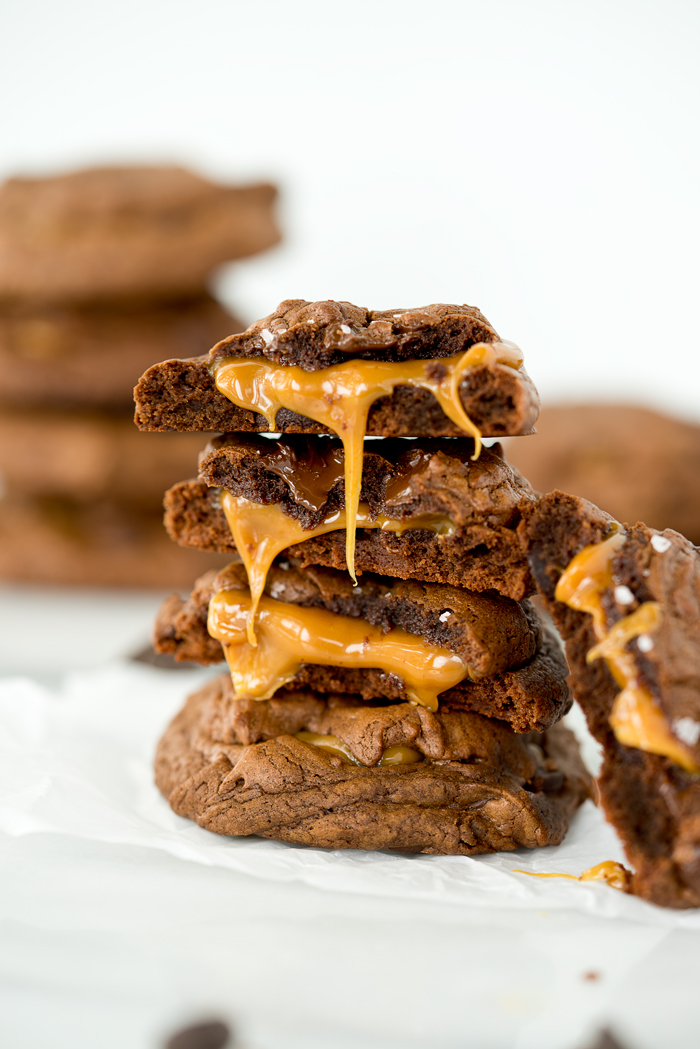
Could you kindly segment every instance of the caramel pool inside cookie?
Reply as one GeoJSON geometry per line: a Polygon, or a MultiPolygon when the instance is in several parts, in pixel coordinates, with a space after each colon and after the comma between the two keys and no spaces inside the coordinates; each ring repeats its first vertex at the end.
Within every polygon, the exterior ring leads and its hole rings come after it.
{"type": "MultiPolygon", "coordinates": [[[[310,538],[347,528],[347,513],[344,507],[332,512],[316,527],[304,530],[298,520],[286,514],[280,504],[264,505],[227,492],[222,492],[221,503],[237,549],[245,566],[251,593],[251,600],[247,624],[247,637],[250,644],[256,646],[255,618],[260,599],[264,590],[267,575],[275,557],[283,550],[310,538]]],[[[400,520],[380,514],[373,517],[367,504],[359,504],[355,518],[357,527],[383,530],[400,534],[406,530],[423,529],[442,535],[452,535],[456,527],[449,517],[439,514],[424,514],[400,520]]]]}
{"type": "Polygon", "coordinates": [[[443,647],[426,643],[422,637],[395,627],[387,633],[363,619],[340,615],[318,607],[302,607],[264,596],[259,600],[257,620],[257,643],[254,647],[248,640],[248,628],[252,599],[249,591],[219,590],[209,603],[208,632],[223,645],[237,698],[268,699],[295,677],[304,664],[313,664],[352,668],[377,668],[402,679],[409,701],[432,710],[438,709],[438,695],[469,676],[469,668],[457,654],[443,647]]]}

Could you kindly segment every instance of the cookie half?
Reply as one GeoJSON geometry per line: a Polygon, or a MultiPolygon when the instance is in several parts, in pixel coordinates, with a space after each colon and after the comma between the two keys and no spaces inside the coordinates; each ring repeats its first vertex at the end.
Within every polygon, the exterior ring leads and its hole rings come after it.
{"type": "MultiPolygon", "coordinates": [[[[535,591],[528,562],[516,538],[520,502],[537,498],[528,483],[503,460],[498,446],[483,449],[475,461],[473,440],[464,438],[365,441],[360,500],[363,510],[356,535],[355,570],[444,583],[477,591],[494,590],[518,601],[535,591]]],[[[345,509],[344,451],[338,438],[287,435],[276,441],[253,435],[229,434],[210,443],[200,463],[200,479],[176,484],[165,496],[165,524],[171,537],[182,545],[225,553],[237,550],[231,526],[240,528],[244,553],[251,547],[244,533],[280,536],[279,552],[299,559],[302,564],[343,568],[347,560],[342,516],[345,509]]]]}
{"type": "Polygon", "coordinates": [[[600,785],[601,798],[608,817],[618,831],[634,869],[633,891],[661,905],[675,907],[700,906],[700,554],[688,540],[670,529],[660,533],[642,524],[623,526],[585,500],[556,491],[524,509],[520,534],[546,607],[565,640],[573,693],[585,711],[590,730],[602,745],[604,757],[600,785]]]}
{"type": "MultiPolygon", "coordinates": [[[[262,687],[263,677],[288,642],[287,630],[305,627],[309,609],[313,620],[305,633],[334,639],[330,645],[292,644],[291,662],[280,660],[279,681],[287,690],[311,688],[317,691],[359,694],[365,699],[406,700],[478,712],[506,721],[519,731],[548,728],[570,708],[565,661],[556,637],[541,625],[529,601],[518,603],[493,593],[482,595],[451,587],[364,576],[361,587],[354,587],[346,574],[326,569],[300,569],[290,564],[272,567],[261,606],[262,630],[271,632],[256,650],[237,642],[228,652],[229,665],[241,691],[252,681],[255,695],[269,695],[262,687]],[[335,647],[353,645],[354,634],[363,655],[335,658],[335,647]],[[401,639],[402,657],[395,665],[385,647],[395,645],[401,639]],[[442,664],[449,679],[434,669],[442,664]],[[415,682],[411,676],[424,660],[415,682]]],[[[155,625],[154,642],[157,651],[182,659],[214,664],[223,658],[222,642],[214,635],[222,597],[235,604],[236,594],[249,595],[243,565],[232,565],[220,574],[211,572],[199,579],[187,601],[173,594],[162,606],[155,625]]]]}
{"type": "Polygon", "coordinates": [[[368,311],[348,303],[287,300],[271,315],[214,347],[209,356],[156,364],[143,375],[135,391],[137,425],[146,430],[196,430],[226,432],[330,433],[339,429],[304,407],[298,395],[267,411],[246,397],[236,402],[230,372],[244,364],[247,375],[253,365],[265,380],[284,382],[295,368],[313,396],[314,382],[339,381],[346,392],[349,383],[378,382],[378,371],[366,365],[382,364],[381,387],[371,394],[364,433],[379,436],[461,436],[465,433],[464,415],[483,436],[494,437],[531,433],[539,411],[539,397],[515,347],[499,342],[495,331],[475,307],[438,304],[415,310],[368,311]],[[465,362],[466,353],[479,347],[479,352],[465,362]],[[452,404],[450,417],[442,409],[452,404]]]}

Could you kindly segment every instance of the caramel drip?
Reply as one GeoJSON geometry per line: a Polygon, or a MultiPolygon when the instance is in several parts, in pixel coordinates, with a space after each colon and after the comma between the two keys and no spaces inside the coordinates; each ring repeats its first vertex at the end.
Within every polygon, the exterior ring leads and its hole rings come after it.
{"type": "MultiPolygon", "coordinates": [[[[255,625],[255,614],[264,589],[268,571],[275,557],[286,548],[310,538],[345,528],[347,515],[345,509],[335,511],[316,527],[308,530],[303,529],[299,522],[284,512],[280,504],[263,505],[241,497],[222,492],[222,506],[236,546],[247,572],[252,599],[247,629],[248,640],[251,645],[256,646],[255,625]]],[[[392,519],[380,514],[373,518],[366,504],[360,504],[357,513],[357,527],[374,528],[400,533],[410,529],[424,529],[443,535],[453,534],[456,526],[447,516],[436,514],[417,515],[404,521],[392,519]]]]}
{"type": "Polygon", "coordinates": [[[222,590],[214,595],[209,604],[208,630],[223,646],[237,698],[269,699],[306,664],[326,665],[353,668],[377,668],[402,678],[410,702],[436,710],[440,693],[452,687],[469,675],[468,666],[455,654],[444,648],[426,643],[421,637],[397,627],[386,633],[362,619],[335,614],[325,609],[302,607],[263,596],[260,600],[257,621],[257,646],[252,646],[246,637],[252,598],[248,591],[222,590]]]}
{"type": "Polygon", "coordinates": [[[356,583],[354,567],[355,533],[361,485],[366,425],[370,406],[380,397],[390,395],[397,386],[405,385],[426,389],[433,393],[445,415],[456,425],[473,436],[475,443],[474,459],[478,458],[481,447],[481,434],[464,410],[459,393],[459,387],[467,371],[477,365],[500,363],[519,370],[524,359],[518,348],[506,343],[478,343],[462,354],[436,360],[413,360],[396,362],[353,360],[310,372],[296,365],[283,366],[262,358],[244,359],[225,358],[214,364],[214,379],[218,390],[239,407],[262,414],[273,432],[278,409],[286,408],[317,422],[339,436],[343,444],[346,512],[346,561],[351,576],[356,583]]]}
{"type": "Polygon", "coordinates": [[[602,599],[604,592],[613,586],[612,561],[627,539],[624,532],[618,531],[601,542],[584,548],[573,558],[557,584],[555,598],[573,609],[590,614],[598,643],[587,654],[588,663],[603,657],[621,690],[614,701],[609,720],[616,738],[624,745],[668,757],[689,772],[699,772],[700,768],[688,748],[673,735],[660,708],[649,690],[640,680],[636,660],[627,647],[634,638],[648,634],[657,628],[661,618],[661,605],[655,602],[646,602],[608,629],[602,599]]]}
{"type": "MultiPolygon", "coordinates": [[[[323,735],[308,731],[303,731],[296,734],[295,738],[327,751],[345,762],[358,766],[363,765],[352,752],[346,743],[336,736],[332,735],[323,735]]],[[[423,755],[418,751],[403,744],[385,749],[379,761],[377,766],[386,766],[402,764],[411,764],[423,761],[423,755]]]]}
{"type": "Polygon", "coordinates": [[[614,861],[605,861],[584,871],[580,876],[576,876],[564,873],[540,873],[515,869],[513,873],[520,873],[539,878],[562,878],[579,881],[602,881],[614,888],[623,891],[629,891],[631,883],[631,876],[629,871],[622,865],[614,861]]]}

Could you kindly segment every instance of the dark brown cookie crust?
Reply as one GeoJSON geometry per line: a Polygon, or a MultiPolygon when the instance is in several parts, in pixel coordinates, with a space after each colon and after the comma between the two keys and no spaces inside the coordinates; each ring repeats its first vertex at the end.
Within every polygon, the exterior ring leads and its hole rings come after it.
{"type": "MultiPolygon", "coordinates": [[[[535,642],[533,654],[519,667],[515,658],[512,667],[478,680],[466,681],[440,695],[440,706],[475,712],[506,721],[517,731],[544,730],[564,715],[572,705],[566,681],[566,667],[559,643],[552,633],[534,621],[532,608],[527,602],[523,613],[533,632],[528,637],[535,642]]],[[[220,662],[223,654],[220,644],[207,631],[207,610],[216,574],[211,572],[201,578],[186,602],[175,594],[165,601],[157,617],[154,632],[154,646],[158,652],[172,654],[177,661],[220,662]]],[[[320,692],[334,692],[360,695],[365,699],[405,700],[407,696],[401,679],[376,669],[355,670],[326,666],[305,665],[286,689],[290,690],[310,688],[320,692]]],[[[437,609],[432,614],[420,606],[420,585],[410,584],[417,594],[413,609],[396,603],[392,614],[375,607],[379,623],[386,617],[415,627],[414,632],[424,632],[439,641],[451,639],[437,619],[437,609]]],[[[360,602],[366,595],[325,595],[314,586],[312,575],[309,585],[302,583],[294,595],[309,603],[320,604],[343,613],[357,614],[359,608],[372,616],[371,601],[363,608],[360,602]]],[[[465,623],[462,647],[477,647],[479,643],[470,633],[470,625],[465,623]]],[[[275,584],[287,574],[278,570],[268,581],[268,587],[276,593],[275,584]]],[[[497,666],[491,658],[492,671],[497,666]]]]}
{"type": "MultiPolygon", "coordinates": [[[[586,655],[597,642],[590,617],[556,601],[553,594],[559,577],[576,552],[608,535],[613,519],[588,502],[556,491],[524,509],[520,533],[523,544],[529,549],[532,568],[546,607],[565,640],[573,693],[584,709],[591,732],[605,748],[600,790],[606,814],[620,835],[634,869],[633,892],[665,907],[700,907],[700,780],[666,758],[619,744],[610,728],[609,717],[619,690],[603,659],[587,663],[586,655]]],[[[700,618],[700,558],[691,543],[669,529],[662,535],[671,544],[664,552],[656,552],[649,541],[657,533],[640,524],[628,529],[628,540],[613,562],[613,585],[629,587],[636,603],[621,607],[615,602],[614,587],[603,596],[603,605],[610,626],[642,602],[652,600],[662,603],[661,625],[653,632],[654,647],[647,653],[640,651],[636,638],[626,646],[636,663],[641,681],[649,688],[672,727],[681,717],[700,722],[700,648],[696,639],[700,618]]]]}
{"type": "MultiPolygon", "coordinates": [[[[144,373],[134,390],[136,404],[135,423],[143,430],[191,430],[221,432],[271,432],[264,416],[237,407],[217,390],[210,369],[210,358],[205,356],[184,360],[168,360],[153,366],[144,373]]],[[[470,369],[460,385],[460,396],[466,413],[486,438],[531,433],[539,411],[539,396],[527,372],[498,364],[481,364],[470,369]]],[[[430,391],[398,385],[391,396],[380,398],[370,407],[366,431],[368,435],[390,437],[463,437],[463,431],[449,420],[430,391]]],[[[275,422],[274,432],[317,434],[326,432],[322,425],[286,409],[279,409],[275,422]]]]}
{"type": "Polygon", "coordinates": [[[174,811],[217,833],[232,835],[256,834],[274,839],[331,848],[391,849],[438,854],[471,855],[520,847],[536,847],[560,842],[577,807],[590,795],[590,783],[571,732],[557,725],[545,736],[519,738],[504,728],[466,714],[429,715],[412,707],[346,710],[315,694],[296,697],[263,703],[266,728],[251,731],[245,708],[238,715],[225,707],[225,676],[191,697],[159,743],[156,759],[156,783],[174,811]],[[288,734],[310,726],[350,734],[349,746],[369,764],[354,767],[288,734]],[[403,744],[419,749],[427,759],[411,766],[368,767],[384,747],[403,744]],[[261,742],[238,742],[257,734],[261,742]]]}
{"type": "Polygon", "coordinates": [[[313,302],[298,299],[283,301],[273,313],[251,325],[245,332],[224,339],[212,349],[211,359],[263,356],[278,363],[301,366],[306,370],[317,370],[352,358],[392,361],[414,359],[433,359],[465,352],[476,343],[498,341],[498,333],[477,308],[466,305],[433,304],[419,309],[372,311],[347,302],[330,300],[313,302]]]}
{"type": "Polygon", "coordinates": [[[163,298],[205,290],[211,270],[224,261],[258,252],[280,240],[271,209],[277,192],[272,185],[261,184],[239,187],[218,185],[179,167],[123,167],[89,169],[50,178],[11,178],[0,187],[0,300],[35,300],[53,302],[73,302],[129,296],[163,298]]]}
{"type": "Polygon", "coordinates": [[[133,413],[133,382],[152,361],[168,357],[184,357],[204,352],[223,334],[242,325],[210,295],[202,294],[195,297],[159,303],[145,303],[140,300],[58,307],[27,303],[0,308],[0,402],[6,405],[30,406],[119,408],[133,413]]]}

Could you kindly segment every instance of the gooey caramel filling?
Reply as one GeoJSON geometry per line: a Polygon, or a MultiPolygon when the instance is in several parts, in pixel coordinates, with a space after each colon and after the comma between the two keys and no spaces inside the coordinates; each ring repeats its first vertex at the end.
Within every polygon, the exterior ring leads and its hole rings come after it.
{"type": "MultiPolygon", "coordinates": [[[[358,766],[362,766],[361,762],[356,758],[346,743],[336,736],[332,735],[324,735],[308,731],[296,733],[295,738],[322,749],[348,763],[358,766]]],[[[387,766],[403,764],[411,764],[423,761],[423,756],[419,751],[404,745],[399,745],[384,749],[377,766],[387,766]]]]}
{"type": "Polygon", "coordinates": [[[457,684],[469,675],[469,669],[459,656],[445,648],[426,643],[423,638],[396,627],[386,634],[363,619],[339,615],[325,609],[301,607],[264,596],[259,601],[257,621],[257,646],[251,645],[248,639],[248,625],[252,600],[249,590],[219,590],[209,604],[208,630],[223,646],[237,698],[268,699],[293,678],[305,664],[327,665],[351,668],[375,668],[402,678],[410,702],[437,710],[439,694],[457,684]]]}
{"type": "MultiPolygon", "coordinates": [[[[275,557],[286,548],[307,539],[346,527],[347,515],[345,508],[333,512],[315,528],[304,530],[299,521],[286,514],[280,504],[263,505],[223,491],[221,503],[236,546],[246,569],[251,595],[251,602],[247,626],[247,637],[250,644],[256,646],[255,617],[269,569],[275,557]]],[[[382,514],[372,517],[367,504],[359,504],[356,520],[357,527],[378,529],[399,533],[411,529],[425,529],[441,535],[452,535],[456,527],[449,517],[437,514],[424,514],[402,521],[389,518],[382,514]]]]}
{"type": "Polygon", "coordinates": [[[435,360],[413,360],[396,362],[353,360],[310,372],[296,365],[283,366],[262,358],[244,359],[224,358],[212,366],[217,390],[239,407],[262,414],[273,432],[278,409],[286,408],[317,422],[341,438],[345,452],[346,558],[349,572],[355,582],[354,554],[367,418],[371,405],[380,397],[390,395],[397,386],[405,385],[427,389],[434,395],[446,416],[456,425],[473,436],[475,443],[474,459],[479,457],[482,435],[464,410],[459,393],[460,383],[469,369],[481,364],[503,364],[517,370],[522,367],[523,358],[519,349],[510,343],[478,343],[462,354],[435,360]]]}
{"type": "Polygon", "coordinates": [[[598,643],[587,653],[587,662],[603,657],[621,690],[616,698],[610,716],[610,724],[618,741],[624,745],[668,757],[686,770],[694,773],[700,770],[688,748],[673,735],[660,708],[648,688],[640,681],[636,661],[626,645],[634,638],[651,633],[660,624],[661,606],[655,602],[646,602],[608,629],[602,602],[603,593],[613,586],[612,561],[627,540],[624,531],[617,531],[603,541],[584,548],[574,557],[560,578],[555,591],[555,598],[573,609],[590,614],[598,643]]]}

